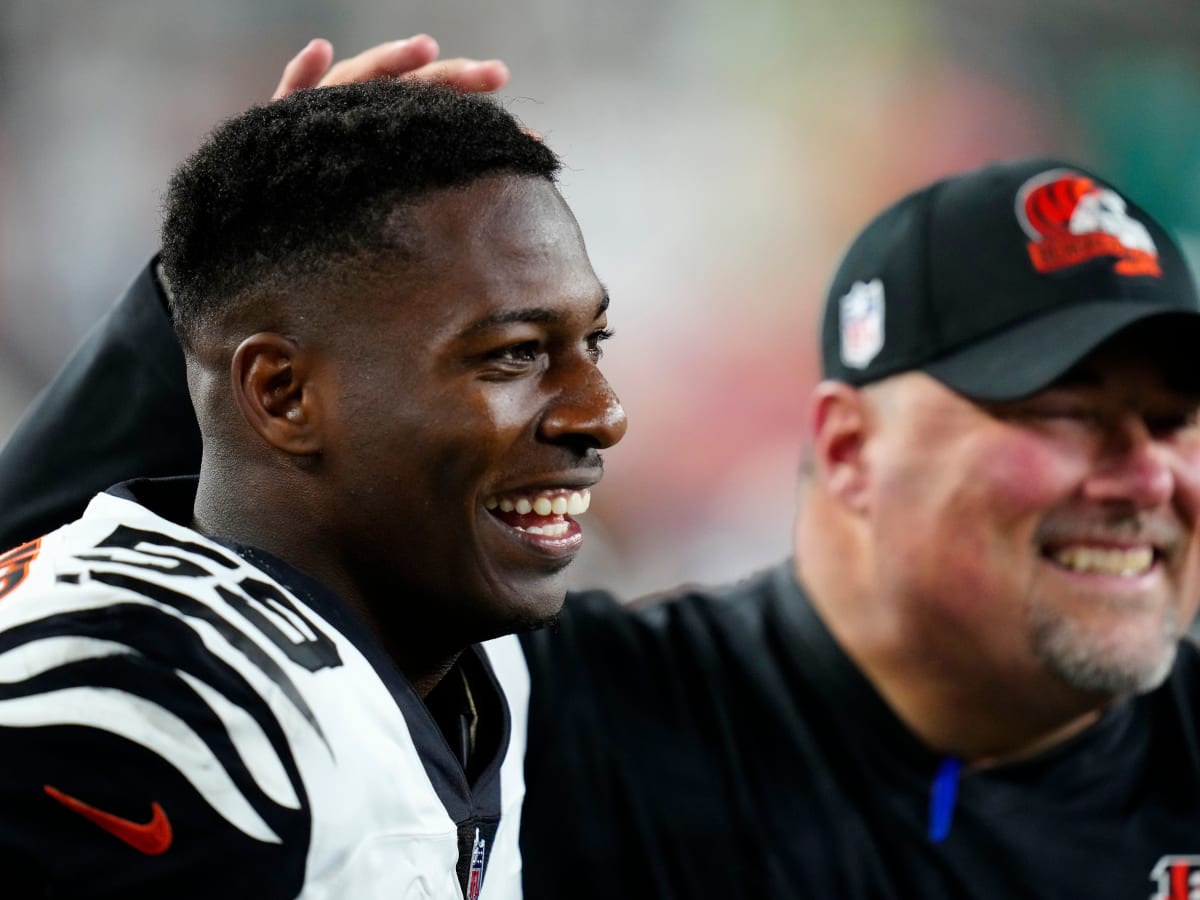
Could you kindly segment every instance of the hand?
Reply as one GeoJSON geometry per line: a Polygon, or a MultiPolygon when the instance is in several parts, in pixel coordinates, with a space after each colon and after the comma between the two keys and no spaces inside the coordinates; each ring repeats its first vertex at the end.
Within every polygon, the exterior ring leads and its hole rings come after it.
{"type": "Polygon", "coordinates": [[[425,81],[438,81],[465,92],[492,92],[502,87],[508,82],[508,69],[502,61],[461,58],[438,60],[439,46],[431,36],[421,34],[405,40],[380,44],[352,57],[333,64],[333,48],[329,41],[319,38],[313,40],[288,63],[271,99],[279,99],[299,89],[346,84],[387,77],[402,77],[425,81]]]}

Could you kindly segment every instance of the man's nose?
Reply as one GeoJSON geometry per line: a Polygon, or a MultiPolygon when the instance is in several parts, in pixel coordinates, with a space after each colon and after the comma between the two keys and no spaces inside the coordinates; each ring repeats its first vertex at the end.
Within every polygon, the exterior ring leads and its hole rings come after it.
{"type": "Polygon", "coordinates": [[[627,416],[617,396],[595,364],[586,363],[573,369],[541,421],[540,432],[545,440],[556,443],[581,442],[592,448],[602,449],[612,446],[624,436],[627,428],[627,416]]]}
{"type": "Polygon", "coordinates": [[[1164,505],[1171,500],[1175,487],[1175,480],[1170,447],[1155,435],[1141,416],[1127,415],[1109,429],[1094,472],[1085,484],[1085,495],[1094,500],[1131,503],[1139,508],[1152,508],[1164,505]]]}

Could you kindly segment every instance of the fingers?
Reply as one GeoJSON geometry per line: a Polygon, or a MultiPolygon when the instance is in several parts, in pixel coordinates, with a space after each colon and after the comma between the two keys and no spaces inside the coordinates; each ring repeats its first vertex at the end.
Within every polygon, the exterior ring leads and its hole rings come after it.
{"type": "Polygon", "coordinates": [[[333,58],[333,48],[329,41],[319,38],[311,41],[286,65],[280,81],[272,96],[271,100],[277,100],[297,90],[316,86],[329,68],[333,58]]]}
{"type": "Polygon", "coordinates": [[[431,37],[423,34],[404,40],[377,45],[353,57],[337,62],[320,80],[318,86],[322,87],[354,83],[378,78],[395,77],[408,74],[422,68],[437,58],[439,48],[437,42],[431,37]]]}
{"type": "Polygon", "coordinates": [[[498,90],[509,81],[509,72],[507,67],[501,60],[487,60],[483,61],[466,58],[456,58],[431,62],[406,73],[404,77],[416,80],[440,82],[463,92],[490,92],[498,90]]]}
{"type": "Polygon", "coordinates": [[[493,92],[504,86],[509,80],[509,68],[501,61],[464,58],[437,60],[439,49],[437,42],[428,35],[421,34],[404,40],[379,44],[353,57],[333,64],[333,48],[329,41],[315,38],[287,64],[272,99],[279,99],[301,89],[354,83],[379,78],[404,77],[416,80],[443,83],[463,92],[493,92]]]}

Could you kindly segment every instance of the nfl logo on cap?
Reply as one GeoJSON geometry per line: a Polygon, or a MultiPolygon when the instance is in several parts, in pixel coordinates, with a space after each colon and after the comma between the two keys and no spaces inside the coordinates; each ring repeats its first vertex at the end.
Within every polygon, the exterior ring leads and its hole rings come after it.
{"type": "Polygon", "coordinates": [[[848,367],[860,369],[865,368],[882,349],[884,341],[884,288],[881,280],[877,278],[869,282],[855,282],[847,293],[840,298],[840,353],[843,364],[848,367]]]}

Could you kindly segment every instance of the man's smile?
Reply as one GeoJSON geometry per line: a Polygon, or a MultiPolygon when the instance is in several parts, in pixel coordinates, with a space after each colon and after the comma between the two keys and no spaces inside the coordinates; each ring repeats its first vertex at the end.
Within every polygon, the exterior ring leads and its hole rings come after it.
{"type": "Polygon", "coordinates": [[[582,541],[582,529],[572,517],[586,512],[590,504],[591,495],[589,488],[550,487],[533,490],[520,490],[485,497],[484,507],[499,522],[523,536],[538,538],[534,543],[541,549],[550,549],[560,552],[574,552],[582,541]]]}
{"type": "Polygon", "coordinates": [[[1144,517],[1111,523],[1095,521],[1072,523],[1060,520],[1044,527],[1040,535],[1040,555],[1058,568],[1077,575],[1134,580],[1165,572],[1183,540],[1182,528],[1178,523],[1163,517],[1144,517]]]}
{"type": "Polygon", "coordinates": [[[1058,547],[1049,555],[1054,563],[1075,573],[1130,577],[1147,574],[1155,565],[1158,557],[1155,548],[1149,544],[1118,546],[1079,543],[1058,547]]]}

